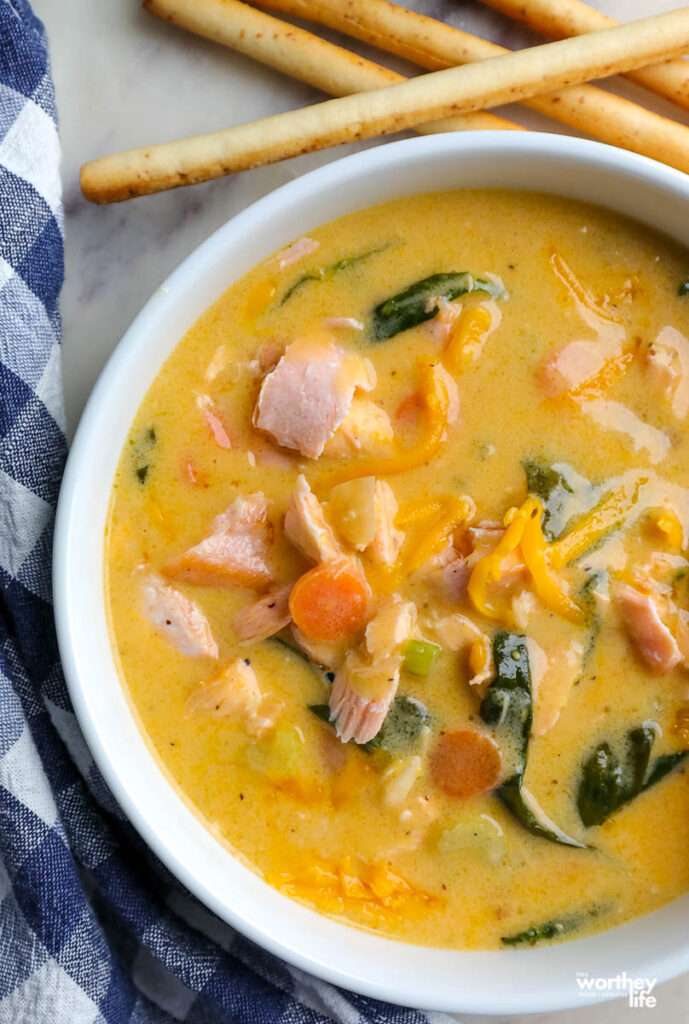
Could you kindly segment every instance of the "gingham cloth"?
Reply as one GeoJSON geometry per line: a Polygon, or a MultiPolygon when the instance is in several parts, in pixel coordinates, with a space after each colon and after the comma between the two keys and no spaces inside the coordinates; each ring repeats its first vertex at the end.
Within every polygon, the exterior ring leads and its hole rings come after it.
{"type": "Polygon", "coordinates": [[[72,712],[59,663],[51,609],[50,564],[53,517],[66,451],[61,390],[58,299],[63,276],[63,225],[60,194],[58,133],[44,29],[25,0],[0,0],[0,1024],[159,1024],[176,1021],[204,1024],[297,1024],[332,1020],[355,1024],[421,1024],[450,1018],[394,1008],[338,991],[284,965],[244,939],[204,909],[167,873],[130,828],[96,769],[72,712]]]}

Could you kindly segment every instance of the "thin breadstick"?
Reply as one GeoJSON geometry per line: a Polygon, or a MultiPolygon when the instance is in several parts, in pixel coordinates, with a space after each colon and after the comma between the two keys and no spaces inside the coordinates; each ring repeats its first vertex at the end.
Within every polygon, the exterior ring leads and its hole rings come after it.
{"type": "MultiPolygon", "coordinates": [[[[488,0],[482,0],[485,4],[525,24],[531,28],[553,39],[559,39],[612,27],[619,23],[612,18],[593,9],[579,0],[488,0]]],[[[672,101],[685,109],[689,109],[689,62],[683,59],[675,59],[662,64],[627,72],[625,77],[672,101]]]]}
{"type": "MultiPolygon", "coordinates": [[[[329,26],[381,49],[401,56],[429,70],[436,70],[489,59],[512,51],[386,0],[291,0],[254,0],[259,4],[329,26]]],[[[681,169],[686,169],[687,128],[620,97],[591,85],[578,85],[526,100],[525,105],[558,121],[610,144],[648,156],[681,169]]]]}
{"type": "MultiPolygon", "coordinates": [[[[396,132],[451,116],[514,101],[592,77],[604,77],[682,52],[689,47],[689,7],[600,32],[549,43],[464,67],[455,67],[367,92],[339,98],[220,131],[103,157],[83,166],[80,181],[85,198],[97,202],[112,202],[216,178],[238,171],[365,138],[396,132]]],[[[683,170],[689,170],[689,145],[684,155],[683,170]]]]}
{"type": "MultiPolygon", "coordinates": [[[[229,47],[334,96],[343,96],[383,87],[404,80],[404,76],[323,39],[305,30],[281,21],[238,0],[144,0],[143,5],[148,12],[164,20],[229,47]]],[[[476,112],[419,127],[419,132],[426,133],[488,129],[522,129],[519,125],[487,112],[476,112]]]]}

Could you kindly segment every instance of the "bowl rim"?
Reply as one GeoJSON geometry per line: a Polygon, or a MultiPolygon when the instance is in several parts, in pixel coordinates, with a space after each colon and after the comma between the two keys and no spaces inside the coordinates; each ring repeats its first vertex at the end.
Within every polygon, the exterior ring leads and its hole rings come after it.
{"type": "MultiPolygon", "coordinates": [[[[372,205],[355,201],[365,182],[388,173],[399,195],[413,193],[413,173],[428,174],[443,161],[484,169],[487,183],[500,160],[529,177],[529,159],[556,169],[597,172],[599,181],[633,183],[669,199],[662,230],[673,233],[671,212],[676,203],[689,205],[689,177],[649,159],[588,140],[544,133],[474,132],[429,136],[386,143],[324,165],[277,188],[235,215],[203,242],[170,275],[141,310],[106,363],[85,407],[71,449],[59,497],[54,536],[53,589],[58,643],[70,697],[92,755],[118,804],[155,854],[190,891],[224,921],[287,962],[322,979],[367,996],[417,1008],[470,1013],[523,1013],[552,1011],[585,1005],[573,979],[585,963],[609,972],[627,970],[621,956],[627,954],[637,975],[663,981],[689,969],[689,939],[682,936],[681,919],[689,905],[689,893],[654,913],[588,939],[526,951],[470,952],[428,949],[372,935],[325,917],[282,896],[220,845],[175,790],[140,733],[118,677],[113,652],[103,647],[103,629],[107,631],[102,561],[104,517],[113,477],[112,451],[129,429],[132,417],[116,419],[127,402],[136,409],[142,397],[176,342],[170,343],[170,316],[175,304],[191,303],[191,312],[179,321],[189,326],[231,282],[264,257],[303,232],[304,218],[343,188],[355,191],[348,210],[372,205]],[[219,292],[212,284],[220,255],[231,261],[230,251],[242,237],[245,268],[228,277],[219,292]],[[134,785],[128,761],[151,770],[145,785],[134,785]],[[647,935],[656,930],[656,948],[647,950],[647,935]],[[157,346],[156,331],[166,330],[168,341],[157,346]],[[281,231],[270,233],[271,220],[278,217],[281,231]],[[101,458],[101,440],[109,453],[101,458]],[[569,970],[573,984],[563,983],[569,970]],[[273,239],[267,249],[262,236],[273,239]],[[115,677],[119,694],[112,692],[115,677]]],[[[348,211],[339,210],[308,225],[305,231],[348,211]]],[[[559,188],[537,188],[533,191],[559,192],[559,188]]],[[[178,341],[187,328],[179,326],[178,341]]]]}

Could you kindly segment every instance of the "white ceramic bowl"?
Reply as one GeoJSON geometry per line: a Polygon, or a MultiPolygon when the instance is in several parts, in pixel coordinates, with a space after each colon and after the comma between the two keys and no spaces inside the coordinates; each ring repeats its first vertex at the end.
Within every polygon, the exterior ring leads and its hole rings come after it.
{"type": "Polygon", "coordinates": [[[164,360],[194,321],[232,282],[273,251],[320,224],[362,207],[413,193],[469,187],[539,190],[594,202],[652,225],[689,247],[689,177],[644,158],[592,142],[544,134],[485,132],[417,138],[375,148],[327,165],[278,189],[236,216],[193,252],[158,290],[133,323],[106,366],[87,404],[71,452],[61,492],[55,537],[54,592],[60,650],[73,703],[90,748],[112,792],[138,831],[169,869],[208,907],[262,946],[315,975],[361,993],[418,1008],[481,1013],[524,1013],[586,1005],[576,981],[578,972],[602,979],[622,973],[665,980],[689,968],[689,894],[647,917],[598,936],[544,948],[495,952],[462,952],[424,948],[377,937],[329,920],[279,894],[231,856],[183,803],[154,760],[133,719],[112,659],[106,619],[103,579],[104,529],[113,474],[136,410],[164,360]]]}

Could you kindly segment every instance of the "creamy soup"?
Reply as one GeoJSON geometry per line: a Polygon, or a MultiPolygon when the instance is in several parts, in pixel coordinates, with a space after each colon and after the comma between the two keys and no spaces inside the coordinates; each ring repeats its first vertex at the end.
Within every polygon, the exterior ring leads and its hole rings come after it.
{"type": "Polygon", "coordinates": [[[159,373],[139,410],[117,471],[107,529],[106,583],[115,656],[141,727],[169,778],[216,836],[268,883],[321,912],[392,937],[440,947],[495,949],[577,937],[609,928],[667,903],[689,887],[689,622],[689,287],[687,254],[647,229],[596,208],[549,196],[501,191],[469,191],[411,197],[346,216],[300,238],[233,284],[186,334],[159,373]]]}

